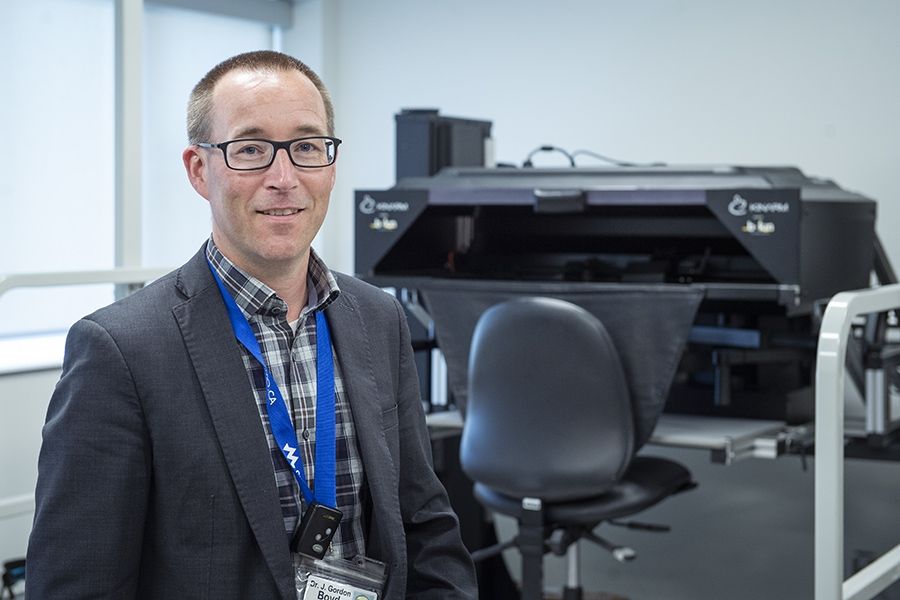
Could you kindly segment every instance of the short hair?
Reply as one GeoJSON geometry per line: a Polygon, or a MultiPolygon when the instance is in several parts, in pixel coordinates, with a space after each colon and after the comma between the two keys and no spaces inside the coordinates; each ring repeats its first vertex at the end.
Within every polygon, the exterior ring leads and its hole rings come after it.
{"type": "Polygon", "coordinates": [[[188,139],[191,144],[209,142],[213,92],[216,85],[224,76],[233,71],[241,70],[263,72],[288,71],[296,71],[307,77],[319,91],[325,106],[328,135],[334,135],[334,111],[331,99],[327,89],[321,79],[311,68],[301,61],[287,54],[269,50],[261,50],[240,54],[225,60],[214,67],[196,84],[190,95],[187,108],[187,129],[188,139]]]}

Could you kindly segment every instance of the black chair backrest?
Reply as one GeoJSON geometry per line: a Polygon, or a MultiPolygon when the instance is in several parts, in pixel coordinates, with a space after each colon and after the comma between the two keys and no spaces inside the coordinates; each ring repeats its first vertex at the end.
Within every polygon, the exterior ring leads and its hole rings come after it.
{"type": "Polygon", "coordinates": [[[599,495],[614,485],[627,468],[634,451],[634,429],[630,399],[620,359],[602,323],[587,311],[569,302],[550,298],[529,297],[510,300],[491,307],[480,317],[473,336],[468,369],[469,379],[468,404],[460,450],[461,465],[470,478],[500,492],[516,497],[535,497],[550,501],[574,500],[599,495]]]}

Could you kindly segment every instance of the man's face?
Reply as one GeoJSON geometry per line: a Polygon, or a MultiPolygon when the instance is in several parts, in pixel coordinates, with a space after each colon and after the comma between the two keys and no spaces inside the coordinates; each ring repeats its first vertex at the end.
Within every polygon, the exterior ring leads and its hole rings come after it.
{"type": "MultiPolygon", "coordinates": [[[[227,167],[221,150],[191,146],[184,151],[183,158],[191,183],[197,192],[209,201],[211,208],[213,237],[220,250],[237,265],[257,276],[305,265],[308,258],[310,245],[325,217],[335,176],[335,165],[322,168],[298,168],[292,164],[285,151],[279,150],[272,165],[266,169],[253,171],[236,171],[227,167]]],[[[203,141],[218,143],[241,138],[259,138],[281,141],[312,135],[328,135],[325,107],[321,95],[310,80],[297,71],[260,72],[237,70],[225,75],[214,87],[211,118],[211,139],[203,141]]]]}

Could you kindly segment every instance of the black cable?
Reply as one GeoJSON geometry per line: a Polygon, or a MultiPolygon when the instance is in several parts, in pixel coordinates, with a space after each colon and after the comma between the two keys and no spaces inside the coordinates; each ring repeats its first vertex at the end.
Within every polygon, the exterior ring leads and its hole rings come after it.
{"type": "Polygon", "coordinates": [[[600,160],[607,162],[616,166],[629,167],[657,167],[666,166],[666,163],[658,161],[649,163],[638,163],[627,161],[623,161],[606,156],[589,150],[580,149],[572,152],[571,156],[574,157],[580,155],[587,155],[600,160]]]}
{"type": "Polygon", "coordinates": [[[604,161],[617,166],[636,166],[635,163],[620,160],[608,157],[592,151],[583,149],[580,149],[573,152],[571,156],[574,157],[580,155],[587,155],[600,160],[604,161]]]}
{"type": "Polygon", "coordinates": [[[533,167],[532,157],[539,152],[558,152],[564,155],[569,160],[570,166],[575,167],[575,163],[573,155],[559,147],[551,145],[542,145],[530,152],[523,163],[523,168],[528,168],[533,167]]]}
{"type": "Polygon", "coordinates": [[[535,155],[541,152],[558,152],[564,155],[568,160],[571,167],[576,167],[575,157],[581,155],[586,155],[606,162],[616,166],[625,167],[642,167],[665,166],[665,162],[641,163],[637,163],[615,159],[586,149],[580,149],[571,153],[560,147],[552,145],[543,145],[536,148],[529,153],[522,164],[523,168],[530,168],[534,166],[532,159],[535,155]]]}

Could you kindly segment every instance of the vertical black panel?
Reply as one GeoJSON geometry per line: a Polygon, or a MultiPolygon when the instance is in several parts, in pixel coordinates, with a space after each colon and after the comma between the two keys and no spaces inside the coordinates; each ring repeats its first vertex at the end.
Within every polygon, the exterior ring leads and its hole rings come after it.
{"type": "Polygon", "coordinates": [[[483,166],[485,162],[485,139],[490,137],[491,122],[479,120],[440,116],[436,109],[405,109],[395,116],[396,124],[396,177],[398,181],[407,177],[426,177],[436,173],[445,167],[483,166]]]}

